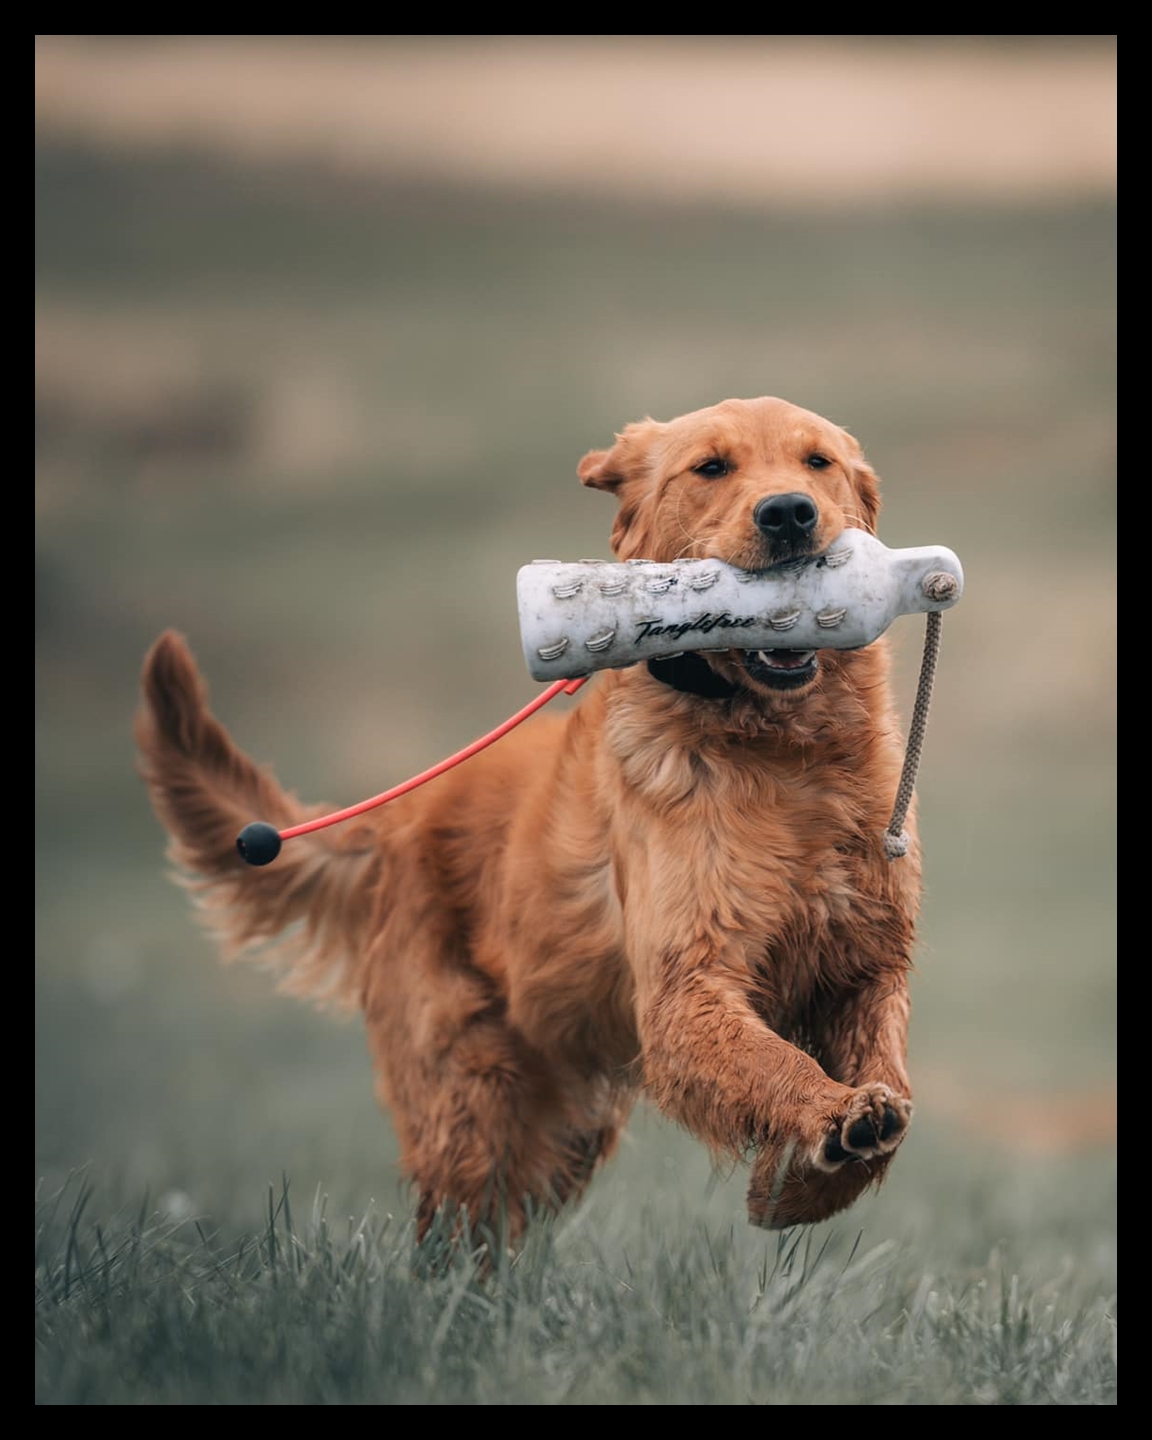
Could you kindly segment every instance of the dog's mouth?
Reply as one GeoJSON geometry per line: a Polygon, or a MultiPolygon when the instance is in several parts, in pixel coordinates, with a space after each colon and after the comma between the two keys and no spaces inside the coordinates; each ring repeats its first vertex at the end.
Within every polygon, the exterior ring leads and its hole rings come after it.
{"type": "Polygon", "coordinates": [[[804,650],[771,648],[737,652],[741,664],[751,679],[761,685],[782,690],[797,688],[808,683],[816,676],[819,666],[818,656],[816,650],[804,650]]]}

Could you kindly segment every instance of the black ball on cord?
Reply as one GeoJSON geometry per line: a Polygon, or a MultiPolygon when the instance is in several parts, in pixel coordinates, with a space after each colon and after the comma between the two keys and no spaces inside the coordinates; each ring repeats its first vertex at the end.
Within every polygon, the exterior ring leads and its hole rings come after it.
{"type": "Polygon", "coordinates": [[[251,822],[241,831],[236,842],[238,852],[247,863],[254,866],[263,866],[272,862],[280,852],[282,843],[280,835],[276,828],[264,822],[251,822]]]}

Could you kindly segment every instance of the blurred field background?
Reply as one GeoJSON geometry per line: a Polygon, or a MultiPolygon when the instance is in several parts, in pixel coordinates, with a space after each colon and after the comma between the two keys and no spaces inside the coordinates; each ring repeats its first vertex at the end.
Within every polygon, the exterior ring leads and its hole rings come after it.
{"type": "MultiPolygon", "coordinates": [[[[423,769],[492,727],[536,693],[519,654],[515,570],[532,557],[606,556],[612,502],[576,481],[577,459],[634,418],[667,418],[732,395],[779,394],[855,432],[885,483],[880,535],[890,545],[949,544],[965,563],[966,596],[947,617],[918,789],[927,881],[910,1045],[918,1120],[885,1189],[824,1229],[902,1245],[925,1272],[978,1273],[991,1257],[1088,1304],[1115,1288],[1115,37],[1104,36],[40,37],[36,42],[36,1179],[46,1195],[83,1169],[102,1214],[148,1201],[174,1220],[257,1229],[269,1184],[330,1195],[333,1214],[409,1213],[357,1023],[306,1010],[257,970],[221,967],[165,871],[163,840],[135,774],[130,728],[142,652],[166,625],[188,635],[232,733],[306,800],[346,806],[423,769]]],[[[645,1111],[567,1234],[595,1233],[622,1251],[743,1221],[744,1174],[714,1176],[697,1144],[645,1111]]],[[[915,690],[923,623],[905,618],[892,629],[906,716],[915,690]]],[[[95,1400],[79,1361],[37,1398],[95,1400]]]]}

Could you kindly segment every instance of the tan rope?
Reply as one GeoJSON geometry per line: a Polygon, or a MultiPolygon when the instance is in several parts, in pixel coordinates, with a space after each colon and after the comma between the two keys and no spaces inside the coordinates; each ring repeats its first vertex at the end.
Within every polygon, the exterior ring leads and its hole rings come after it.
{"type": "Polygon", "coordinates": [[[912,798],[927,722],[927,718],[939,651],[942,623],[941,611],[932,611],[927,614],[925,642],[917,691],[910,727],[905,758],[892,818],[883,838],[885,851],[889,859],[901,858],[908,851],[910,840],[904,825],[912,798]]]}

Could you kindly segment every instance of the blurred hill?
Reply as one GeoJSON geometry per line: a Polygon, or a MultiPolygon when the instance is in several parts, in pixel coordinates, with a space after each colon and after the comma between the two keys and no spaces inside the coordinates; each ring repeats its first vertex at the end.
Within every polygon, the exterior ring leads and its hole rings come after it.
{"type": "Polygon", "coordinates": [[[57,135],[152,149],[193,147],[248,161],[319,161],[344,174],[607,197],[620,201],[719,201],[804,207],[808,212],[916,198],[1009,202],[1111,196],[1116,176],[1116,49],[1114,36],[343,36],[39,37],[36,48],[37,124],[57,135]]]}

